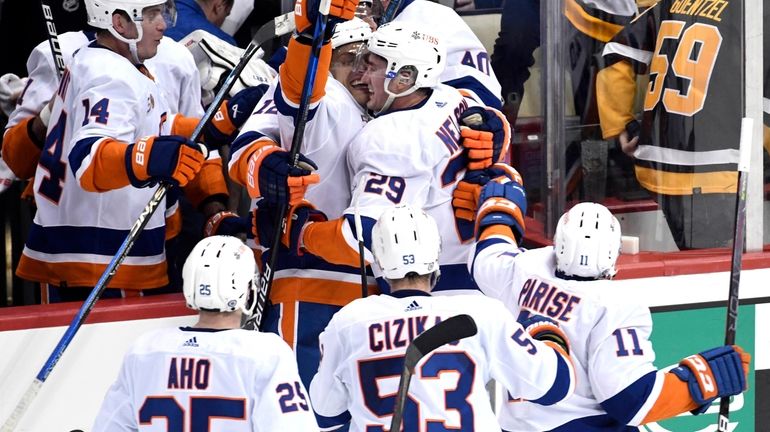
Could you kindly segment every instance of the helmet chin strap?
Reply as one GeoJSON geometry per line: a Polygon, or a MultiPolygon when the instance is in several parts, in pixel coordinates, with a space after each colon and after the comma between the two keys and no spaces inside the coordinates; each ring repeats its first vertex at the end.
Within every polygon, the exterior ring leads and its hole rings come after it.
{"type": "Polygon", "coordinates": [[[390,91],[388,87],[391,82],[394,78],[386,78],[384,81],[384,90],[389,95],[382,108],[374,113],[375,116],[378,116],[383,113],[387,112],[396,98],[406,96],[415,92],[419,88],[414,85],[410,88],[402,93],[396,94],[390,91]]]}
{"type": "Polygon", "coordinates": [[[137,44],[141,39],[143,35],[143,31],[142,26],[135,21],[133,21],[136,29],[137,29],[137,38],[133,39],[129,39],[120,34],[111,26],[107,29],[111,34],[119,40],[128,44],[129,50],[132,58],[131,59],[135,64],[139,64],[143,62],[139,58],[137,48],[137,44]]]}

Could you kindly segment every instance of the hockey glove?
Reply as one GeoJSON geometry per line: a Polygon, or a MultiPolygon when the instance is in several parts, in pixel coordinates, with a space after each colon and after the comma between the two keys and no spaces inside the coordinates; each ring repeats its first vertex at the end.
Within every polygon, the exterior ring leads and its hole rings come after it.
{"type": "Polygon", "coordinates": [[[690,394],[699,407],[691,412],[695,415],[705,412],[711,404],[714,399],[739,394],[747,389],[747,380],[751,358],[750,354],[744,352],[742,348],[736,345],[728,346],[727,345],[708,350],[688,357],[682,360],[677,367],[671,370],[680,380],[687,382],[690,394]]]}
{"type": "Polygon", "coordinates": [[[0,108],[7,117],[9,117],[16,107],[18,99],[28,82],[28,77],[20,78],[16,75],[12,73],[6,73],[0,77],[0,108]]]}
{"type": "Polygon", "coordinates": [[[456,188],[453,193],[453,197],[452,204],[456,218],[468,221],[474,221],[476,212],[478,208],[479,198],[482,188],[490,181],[504,182],[506,178],[513,181],[523,184],[522,178],[514,168],[504,163],[500,162],[484,170],[473,170],[467,171],[463,179],[458,183],[456,188]]]}
{"type": "Polygon", "coordinates": [[[569,355],[569,342],[567,336],[561,329],[557,321],[541,315],[531,313],[527,311],[522,311],[517,319],[525,330],[533,339],[545,342],[551,342],[557,345],[564,350],[565,354],[569,355]]]}
{"type": "MultiPolygon", "coordinates": [[[[313,222],[320,222],[328,220],[325,214],[317,209],[307,200],[303,200],[297,205],[291,206],[286,217],[286,224],[281,232],[281,244],[289,249],[291,255],[302,256],[302,235],[306,226],[313,222]]],[[[262,200],[254,211],[253,218],[255,241],[267,249],[271,247],[276,234],[275,219],[276,207],[262,200]]]]}
{"type": "Polygon", "coordinates": [[[516,242],[520,243],[525,231],[524,215],[526,211],[526,196],[523,186],[518,182],[505,179],[503,184],[496,181],[490,182],[483,188],[479,198],[481,205],[477,214],[475,231],[477,240],[480,238],[485,228],[494,225],[503,225],[511,228],[516,242]]]}
{"type": "Polygon", "coordinates": [[[268,87],[266,84],[244,89],[231,98],[222,102],[217,112],[204,129],[204,137],[207,147],[211,149],[217,149],[225,145],[229,145],[237,134],[238,130],[246,121],[252,113],[259,100],[261,99],[268,87]]]}
{"type": "Polygon", "coordinates": [[[289,158],[290,154],[278,146],[273,141],[266,139],[256,141],[257,149],[249,156],[247,176],[247,187],[249,195],[253,198],[262,198],[270,204],[275,205],[291,205],[298,204],[303,198],[308,186],[319,182],[319,175],[311,172],[318,168],[313,161],[300,154],[297,166],[293,166],[289,158]]]}
{"type": "MultiPolygon", "coordinates": [[[[320,2],[319,0],[296,0],[294,12],[296,31],[302,38],[312,39],[320,2]]],[[[358,4],[358,0],[331,0],[326,29],[324,37],[324,42],[329,41],[333,33],[336,23],[349,20],[354,17],[358,4]]]]}
{"type": "Polygon", "coordinates": [[[507,120],[502,113],[492,108],[484,107],[471,107],[462,113],[460,120],[463,125],[461,128],[462,146],[468,150],[467,154],[469,159],[468,168],[474,170],[487,168],[500,161],[508,151],[511,135],[511,127],[507,120]]]}
{"type": "Polygon", "coordinates": [[[150,136],[140,139],[137,143],[128,145],[125,154],[126,170],[131,184],[136,187],[144,187],[161,181],[168,182],[180,186],[185,186],[200,170],[207,156],[206,147],[200,144],[194,144],[185,137],[173,135],[165,136],[150,136]]]}
{"type": "Polygon", "coordinates": [[[240,217],[235,213],[228,211],[222,211],[215,214],[208,219],[204,227],[204,237],[216,235],[238,236],[240,234],[246,234],[252,231],[252,217],[240,217]]]}

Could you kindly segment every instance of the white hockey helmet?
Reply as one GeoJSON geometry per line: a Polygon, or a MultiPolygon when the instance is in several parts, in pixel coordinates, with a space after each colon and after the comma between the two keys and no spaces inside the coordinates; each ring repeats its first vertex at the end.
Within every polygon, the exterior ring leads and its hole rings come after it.
{"type": "Polygon", "coordinates": [[[252,250],[236,237],[226,236],[212,236],[203,239],[197,244],[189,255],[183,267],[183,290],[188,307],[197,310],[228,312],[233,312],[239,309],[250,316],[254,303],[253,299],[251,307],[246,306],[249,296],[255,290],[256,264],[252,250]]]}
{"type": "Polygon", "coordinates": [[[408,95],[419,89],[432,87],[439,83],[439,77],[444,70],[446,63],[446,49],[443,42],[436,36],[423,30],[414,23],[397,23],[391,22],[380,27],[372,34],[367,43],[367,50],[387,60],[384,87],[389,96],[389,101],[383,111],[392,103],[392,98],[408,95]],[[412,87],[403,92],[396,94],[389,91],[389,85],[392,80],[405,72],[411,74],[414,80],[412,87]]]}
{"type": "Polygon", "coordinates": [[[557,270],[568,276],[575,276],[587,278],[610,278],[616,274],[615,264],[619,254],[621,245],[621,231],[619,222],[606,207],[600,204],[587,202],[577,204],[562,216],[558,222],[554,239],[554,244],[557,270]]]}
{"type": "Polygon", "coordinates": [[[335,49],[343,45],[358,42],[364,42],[368,40],[372,33],[371,28],[368,23],[357,17],[355,17],[350,20],[338,23],[335,27],[334,32],[331,38],[332,49],[335,49]]]}
{"type": "Polygon", "coordinates": [[[142,37],[143,33],[141,22],[143,19],[143,11],[145,8],[159,5],[166,5],[164,12],[164,18],[169,6],[173,7],[173,1],[161,0],[85,0],[87,16],[87,23],[92,26],[101,29],[107,29],[113,36],[122,41],[129,44],[135,62],[139,62],[136,52],[136,44],[142,37]],[[119,34],[112,26],[112,15],[118,11],[124,11],[135,24],[137,29],[137,37],[134,39],[129,39],[119,34]]]}
{"type": "Polygon", "coordinates": [[[372,246],[375,259],[386,279],[393,280],[401,279],[411,273],[421,275],[436,274],[436,279],[440,274],[438,259],[441,249],[441,240],[437,225],[433,218],[420,209],[416,209],[408,205],[400,205],[388,209],[382,214],[372,230],[372,246]]]}

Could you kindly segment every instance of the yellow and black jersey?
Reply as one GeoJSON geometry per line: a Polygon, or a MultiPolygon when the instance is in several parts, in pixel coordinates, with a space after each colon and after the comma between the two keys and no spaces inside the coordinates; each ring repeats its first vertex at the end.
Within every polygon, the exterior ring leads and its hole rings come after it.
{"type": "Polygon", "coordinates": [[[565,16],[576,29],[592,38],[605,43],[609,41],[633,19],[637,12],[637,3],[633,0],[565,0],[564,7],[565,16]]]}
{"type": "Polygon", "coordinates": [[[663,0],[641,14],[607,44],[603,52],[604,68],[597,79],[597,96],[603,133],[606,138],[618,135],[634,117],[631,110],[635,85],[634,74],[649,74],[649,83],[644,94],[643,114],[639,145],[635,153],[637,178],[647,190],[666,195],[686,195],[694,193],[724,193],[735,191],[741,117],[743,112],[742,26],[743,18],[743,2],[735,0],[663,0]]]}

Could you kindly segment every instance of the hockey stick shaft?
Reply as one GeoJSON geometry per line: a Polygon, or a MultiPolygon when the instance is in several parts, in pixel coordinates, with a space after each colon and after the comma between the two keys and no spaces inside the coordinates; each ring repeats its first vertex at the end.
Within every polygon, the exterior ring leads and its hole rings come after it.
{"type": "Polygon", "coordinates": [[[394,412],[389,431],[394,432],[400,432],[405,404],[412,375],[417,364],[425,355],[450,342],[466,338],[477,334],[477,327],[473,318],[465,314],[454,316],[435,325],[415,338],[407,348],[395,403],[394,412]]]}
{"type": "Polygon", "coordinates": [[[53,17],[52,10],[44,0],[41,0],[41,6],[48,39],[57,73],[59,79],[63,75],[65,67],[57,32],[53,17]]]}
{"type": "Polygon", "coordinates": [[[359,208],[359,200],[363,192],[366,177],[363,175],[356,190],[356,193],[354,209],[354,221],[357,239],[358,240],[359,260],[359,266],[361,279],[362,299],[368,296],[368,281],[366,271],[365,248],[362,223],[359,208]]]}
{"type": "MultiPolygon", "coordinates": [[[[743,118],[741,126],[738,171],[738,182],[731,266],[725,332],[725,345],[735,345],[739,302],[739,290],[745,232],[746,212],[746,199],[753,128],[753,118],[743,118]]],[[[722,397],[720,401],[720,405],[717,428],[718,432],[727,432],[729,428],[729,411],[730,397],[722,397]]]]}
{"type": "MultiPolygon", "coordinates": [[[[39,390],[54,368],[108,284],[127,255],[136,240],[166,195],[169,185],[161,183],[129,231],[127,236],[93,288],[88,297],[78,311],[54,349],[2,428],[1,432],[9,432],[13,430],[20,420],[39,390]]],[[[200,136],[204,127],[213,117],[238,76],[260,45],[276,37],[293,31],[294,23],[292,14],[286,14],[278,17],[266,24],[257,32],[235,68],[230,73],[191,135],[191,140],[196,141],[200,136]]]]}
{"type": "MultiPolygon", "coordinates": [[[[297,117],[295,119],[295,127],[290,152],[290,159],[295,167],[298,161],[300,148],[303,138],[309,111],[309,107],[319,59],[327,22],[331,0],[322,0],[319,5],[319,9],[314,29],[311,52],[303,85],[297,117]]],[[[274,226],[278,228],[271,243],[268,262],[264,270],[260,281],[254,315],[251,320],[257,330],[263,328],[269,296],[273,281],[281,234],[287,225],[286,217],[287,207],[281,207],[275,216],[274,226]]]]}
{"type": "Polygon", "coordinates": [[[379,24],[380,26],[389,22],[394,18],[397,12],[398,12],[403,0],[390,0],[382,16],[381,16],[379,24]]]}

